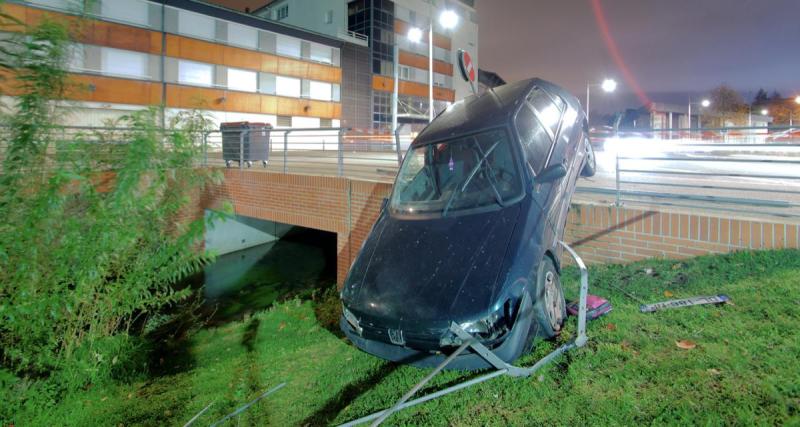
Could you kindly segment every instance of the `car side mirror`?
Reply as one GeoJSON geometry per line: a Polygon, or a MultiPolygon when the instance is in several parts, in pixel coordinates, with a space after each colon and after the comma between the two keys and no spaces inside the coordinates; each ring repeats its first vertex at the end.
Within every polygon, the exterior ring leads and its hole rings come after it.
{"type": "Polygon", "coordinates": [[[562,164],[556,164],[548,167],[541,171],[539,175],[535,177],[536,183],[546,183],[555,181],[560,179],[566,176],[567,172],[566,167],[562,164]]]}

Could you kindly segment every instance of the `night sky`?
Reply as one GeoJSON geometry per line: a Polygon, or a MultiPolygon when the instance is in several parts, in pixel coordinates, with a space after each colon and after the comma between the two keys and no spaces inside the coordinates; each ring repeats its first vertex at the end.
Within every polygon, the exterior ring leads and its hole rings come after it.
{"type": "MultiPolygon", "coordinates": [[[[779,91],[785,96],[800,94],[800,0],[600,0],[611,36],[616,41],[622,61],[648,98],[664,102],[683,102],[690,93],[697,96],[722,83],[730,84],[748,98],[760,87],[779,91]]],[[[593,11],[592,0],[535,1],[527,0],[478,0],[477,5],[480,22],[480,66],[498,73],[509,82],[533,76],[543,77],[564,86],[583,99],[587,81],[598,82],[608,75],[620,82],[620,93],[610,96],[592,93],[592,106],[607,109],[640,103],[634,93],[634,84],[628,81],[610,53],[593,11]]]]}

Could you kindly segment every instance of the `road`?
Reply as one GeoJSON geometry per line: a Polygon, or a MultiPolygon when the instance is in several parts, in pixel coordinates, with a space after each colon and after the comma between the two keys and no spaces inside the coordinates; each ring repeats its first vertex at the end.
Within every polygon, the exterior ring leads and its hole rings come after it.
{"type": "MultiPolygon", "coordinates": [[[[719,144],[693,145],[659,143],[649,140],[647,144],[635,143],[608,144],[605,149],[596,152],[598,171],[595,177],[580,180],[575,200],[612,204],[617,202],[617,153],[620,157],[619,164],[620,173],[619,202],[629,206],[664,206],[692,210],[697,209],[736,213],[737,215],[758,218],[765,216],[792,217],[800,218],[800,146],[778,146],[760,145],[736,146],[719,144]]],[[[392,183],[397,172],[397,154],[388,147],[381,151],[345,150],[339,155],[334,144],[330,150],[289,150],[285,157],[283,151],[273,151],[265,168],[259,162],[253,163],[252,170],[320,175],[339,175],[340,166],[344,177],[392,183]]],[[[208,165],[224,166],[221,151],[209,152],[208,165]]],[[[234,161],[233,168],[239,167],[234,161]]]]}

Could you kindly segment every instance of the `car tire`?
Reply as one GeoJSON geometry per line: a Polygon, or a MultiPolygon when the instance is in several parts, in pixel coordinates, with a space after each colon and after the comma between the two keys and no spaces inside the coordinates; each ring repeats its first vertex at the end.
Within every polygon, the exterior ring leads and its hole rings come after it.
{"type": "Polygon", "coordinates": [[[535,336],[547,339],[553,338],[559,334],[566,318],[566,305],[563,290],[560,283],[560,276],[556,268],[554,263],[550,257],[545,256],[540,265],[537,278],[536,295],[537,297],[533,307],[534,322],[532,322],[532,328],[536,326],[535,336]]]}
{"type": "Polygon", "coordinates": [[[584,138],[584,148],[586,151],[586,161],[582,170],[581,171],[581,177],[593,177],[596,173],[596,157],[592,146],[588,137],[584,138]]]}

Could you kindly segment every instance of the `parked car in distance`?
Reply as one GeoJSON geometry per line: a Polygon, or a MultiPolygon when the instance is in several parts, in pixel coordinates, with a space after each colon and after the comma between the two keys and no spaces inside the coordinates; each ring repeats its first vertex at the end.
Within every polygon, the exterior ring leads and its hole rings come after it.
{"type": "MultiPolygon", "coordinates": [[[[563,238],[568,209],[579,175],[593,176],[596,167],[584,112],[576,98],[558,86],[537,78],[508,84],[455,103],[437,117],[411,144],[398,174],[391,194],[353,263],[341,293],[343,309],[339,327],[358,348],[384,359],[424,366],[436,365],[462,342],[448,328],[454,321],[509,363],[532,348],[534,337],[552,338],[558,334],[566,317],[564,296],[559,279],[562,251],[558,242],[563,238]]],[[[478,369],[490,366],[473,352],[464,352],[448,367],[452,369],[478,369]]]]}

